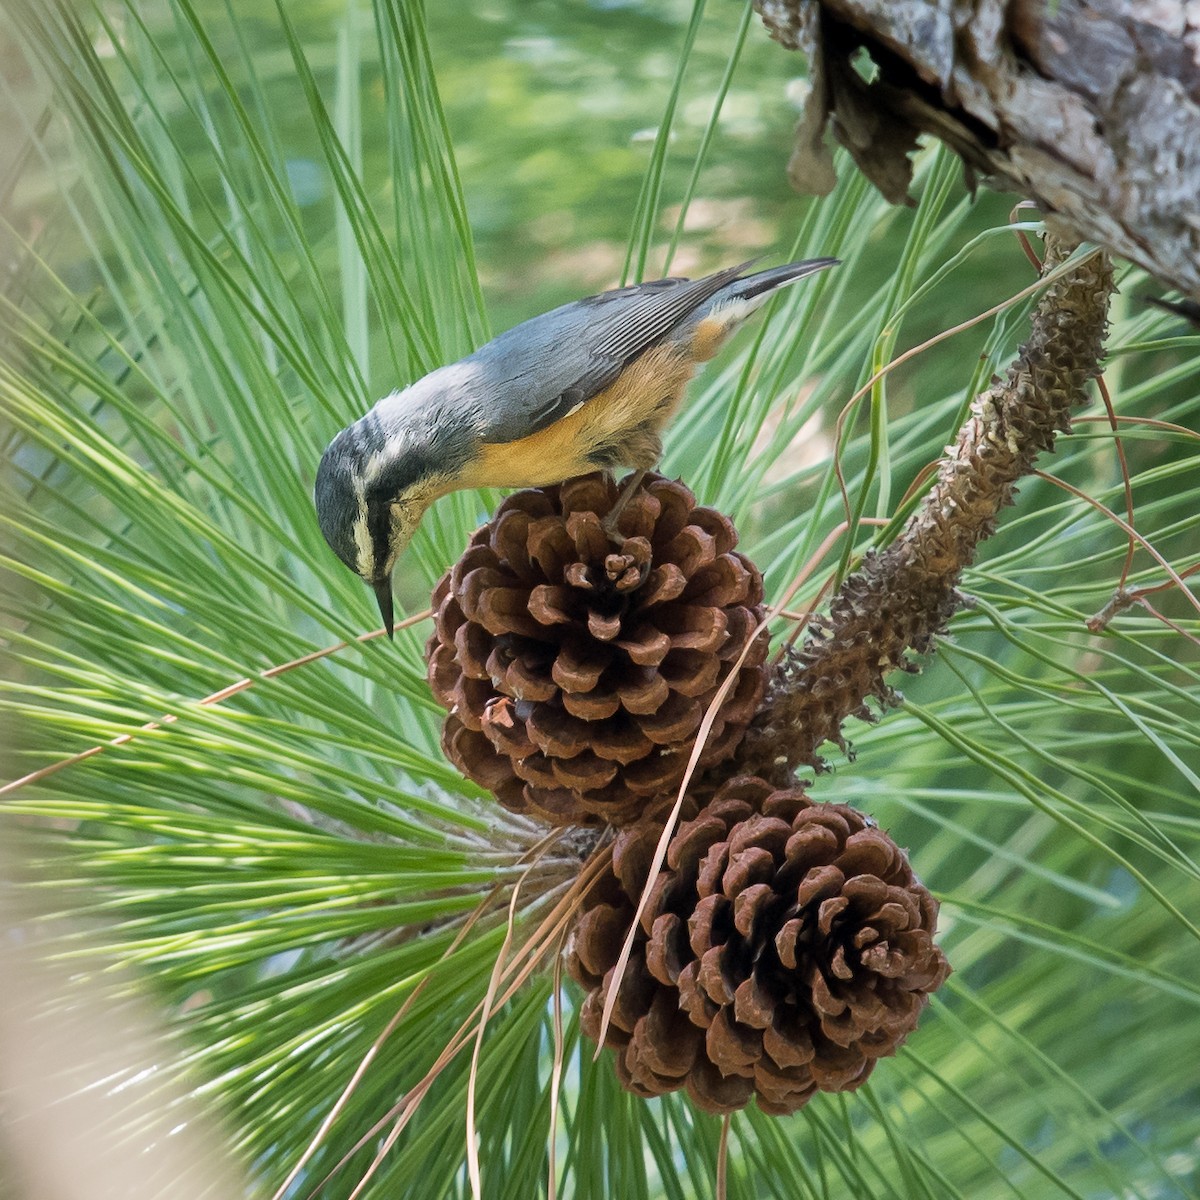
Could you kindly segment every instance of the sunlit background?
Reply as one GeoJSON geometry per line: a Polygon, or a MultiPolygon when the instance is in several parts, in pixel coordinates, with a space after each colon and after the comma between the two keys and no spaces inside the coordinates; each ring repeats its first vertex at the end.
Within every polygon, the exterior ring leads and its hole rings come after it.
{"type": "MultiPolygon", "coordinates": [[[[666,470],[733,515],[775,598],[845,515],[833,470],[835,419],[854,391],[893,356],[1000,304],[1037,278],[1008,221],[1017,197],[967,193],[956,161],[930,146],[915,158],[914,207],[889,208],[839,156],[839,189],[824,200],[796,196],[784,174],[806,85],[802,60],[771,42],[749,9],[730,0],[703,2],[251,3],[246,0],[15,0],[0,19],[0,268],[4,275],[3,363],[9,779],[129,732],[134,740],[10,794],[4,818],[31,830],[22,876],[102,961],[135,970],[188,1048],[190,1103],[220,1114],[254,1195],[272,1196],[391,1016],[427,974],[433,981],[371,1068],[327,1142],[287,1196],[304,1197],[428,1066],[483,993],[504,932],[495,919],[439,964],[478,897],[511,879],[531,837],[445,764],[421,655],[427,624],[262,683],[219,706],[195,704],[226,685],[373,627],[374,599],[326,552],[308,499],[320,447],[373,400],[536,312],[627,280],[832,253],[844,263],[817,287],[796,290],[709,367],[667,444],[666,470]]],[[[813,795],[859,805],[892,831],[943,905],[942,932],[955,973],[907,1048],[854,1096],[821,1097],[787,1122],[749,1110],[731,1123],[729,1196],[1185,1199],[1200,1190],[1197,1133],[1200,689],[1197,610],[1176,587],[1094,636],[1083,626],[1121,579],[1127,538],[1102,510],[1031,479],[964,585],[977,600],[923,674],[903,679],[906,702],[877,725],[856,724],[813,795]]],[[[556,1140],[563,1196],[711,1196],[720,1125],[680,1100],[634,1101],[578,1040],[568,991],[564,1110],[549,1129],[550,975],[544,970],[492,1021],[481,1062],[479,1120],[486,1195],[544,1195],[547,1144],[556,1140]]],[[[1200,336],[1143,303],[1158,287],[1122,265],[1105,377],[1118,413],[1177,427],[1123,426],[1138,528],[1180,572],[1195,562],[1200,501],[1200,336]]],[[[852,418],[839,459],[857,512],[890,517],[1027,330],[1026,300],[929,349],[876,385],[852,418]]],[[[367,1195],[465,1196],[464,1065],[445,1071],[367,1195]]],[[[469,494],[439,501],[397,574],[399,607],[414,614],[498,496],[469,494]]],[[[1124,518],[1121,465],[1107,427],[1083,423],[1043,465],[1124,518]]],[[[321,1195],[349,1196],[378,1146],[378,1134],[321,1195]]],[[[1164,583],[1163,565],[1139,549],[1131,582],[1164,583]]]]}

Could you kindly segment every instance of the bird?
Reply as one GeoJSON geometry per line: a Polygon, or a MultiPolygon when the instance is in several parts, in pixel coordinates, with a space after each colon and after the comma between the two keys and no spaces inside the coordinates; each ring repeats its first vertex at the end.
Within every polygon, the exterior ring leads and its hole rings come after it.
{"type": "Polygon", "coordinates": [[[392,392],[333,438],[322,455],[313,490],[318,525],[334,554],[373,589],[388,637],[393,635],[392,570],[429,506],[439,497],[460,489],[546,486],[597,470],[632,469],[605,527],[619,545],[616,519],[643,476],[662,457],[662,433],[679,407],[697,366],[713,357],[730,334],[779,289],[838,264],[828,256],[747,273],[754,260],[695,279],[669,277],[611,290],[560,306],[509,329],[459,361],[432,371],[406,388],[392,392]]]}

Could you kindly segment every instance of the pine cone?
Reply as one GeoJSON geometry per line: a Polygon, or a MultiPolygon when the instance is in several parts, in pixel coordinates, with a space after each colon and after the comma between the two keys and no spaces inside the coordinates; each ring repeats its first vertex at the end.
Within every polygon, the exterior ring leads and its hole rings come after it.
{"type": "MultiPolygon", "coordinates": [[[[674,799],[704,714],[762,618],[762,580],[754,565],[734,549],[737,537],[729,518],[697,504],[686,486],[649,475],[620,517],[624,543],[618,550],[600,525],[619,493],[612,480],[597,474],[509,496],[434,591],[435,630],[426,648],[432,692],[450,711],[442,734],[446,755],[470,778],[493,791],[504,806],[558,823],[629,822],[674,799]]],[[[700,768],[722,761],[739,743],[763,693],[767,637],[757,637],[704,745],[700,768]]]]}
{"type": "MultiPolygon", "coordinates": [[[[685,1087],[699,1108],[722,1113],[742,1108],[754,1094],[761,1109],[774,1115],[795,1112],[818,1091],[854,1090],[865,1081],[879,1057],[893,1053],[915,1027],[928,998],[951,970],[934,939],[938,904],[914,875],[903,851],[864,815],[844,805],[812,804],[801,789],[774,791],[761,779],[743,776],[728,782],[698,817],[678,827],[644,912],[606,1036],[624,1087],[648,1097],[685,1087]]],[[[640,898],[661,828],[646,821],[622,830],[613,846],[612,869],[586,897],[567,960],[570,973],[588,992],[580,1017],[581,1027],[594,1041],[617,959],[640,898]]]]}

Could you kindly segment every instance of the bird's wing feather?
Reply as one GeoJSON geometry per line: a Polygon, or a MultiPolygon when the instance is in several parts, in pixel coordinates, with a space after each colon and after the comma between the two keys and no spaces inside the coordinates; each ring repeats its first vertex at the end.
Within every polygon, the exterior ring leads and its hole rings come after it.
{"type": "Polygon", "coordinates": [[[663,339],[700,306],[741,275],[748,264],[742,264],[694,281],[683,279],[656,280],[581,300],[534,318],[497,337],[470,357],[479,369],[479,436],[486,444],[517,441],[558,422],[615,381],[628,362],[663,339]]]}

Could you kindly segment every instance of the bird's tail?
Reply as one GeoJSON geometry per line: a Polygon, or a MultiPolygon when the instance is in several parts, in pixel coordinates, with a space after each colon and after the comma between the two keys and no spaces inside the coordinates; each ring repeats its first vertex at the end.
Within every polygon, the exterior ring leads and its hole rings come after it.
{"type": "Polygon", "coordinates": [[[735,280],[719,293],[717,298],[724,300],[736,299],[746,301],[765,296],[775,290],[839,263],[836,258],[820,258],[787,264],[757,272],[735,280]]]}
{"type": "Polygon", "coordinates": [[[715,355],[727,336],[763,304],[774,291],[838,263],[835,258],[822,258],[787,264],[737,278],[722,288],[696,310],[686,328],[693,356],[697,362],[704,362],[715,355]]]}

